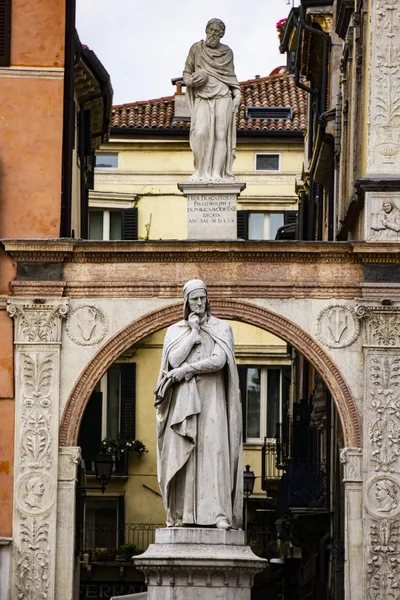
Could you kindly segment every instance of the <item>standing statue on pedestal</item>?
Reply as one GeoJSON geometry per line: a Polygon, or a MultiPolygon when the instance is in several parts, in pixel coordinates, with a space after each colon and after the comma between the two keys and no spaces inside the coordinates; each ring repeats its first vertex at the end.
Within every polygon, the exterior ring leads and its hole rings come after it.
{"type": "Polygon", "coordinates": [[[241,526],[243,493],[241,411],[237,369],[234,356],[234,342],[231,327],[226,322],[211,316],[206,285],[200,280],[191,280],[184,285],[184,319],[168,328],[164,343],[160,374],[156,390],[158,454],[158,479],[167,515],[167,526],[180,527],[190,525],[215,526],[220,529],[228,529],[241,526]]]}
{"type": "Polygon", "coordinates": [[[206,25],[206,40],[195,43],[190,49],[182,76],[187,87],[187,96],[191,114],[190,144],[194,155],[195,171],[191,178],[192,181],[212,181],[235,180],[232,170],[236,149],[236,111],[240,104],[240,86],[234,71],[233,52],[228,46],[219,43],[225,32],[225,25],[220,19],[211,19],[206,25]]]}

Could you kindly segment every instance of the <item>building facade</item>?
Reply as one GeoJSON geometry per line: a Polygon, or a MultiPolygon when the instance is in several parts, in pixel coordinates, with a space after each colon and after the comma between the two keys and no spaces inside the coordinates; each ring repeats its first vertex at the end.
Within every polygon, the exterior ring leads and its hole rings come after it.
{"type": "MultiPolygon", "coordinates": [[[[396,93],[398,65],[398,3],[391,0],[361,2],[303,0],[290,16],[280,45],[294,54],[294,81],[306,87],[310,97],[305,162],[297,188],[300,198],[297,240],[220,241],[160,239],[102,241],[71,238],[74,204],[63,177],[72,164],[71,80],[66,84],[76,46],[68,5],[43,2],[32,10],[15,1],[11,21],[11,61],[1,68],[8,122],[13,124],[15,98],[25,102],[27,86],[31,86],[30,107],[39,118],[26,120],[18,138],[8,126],[2,150],[4,162],[2,213],[2,332],[5,340],[4,396],[1,402],[2,491],[5,509],[1,515],[2,594],[8,600],[40,598],[66,600],[78,595],[79,567],[76,555],[76,498],[86,484],[78,479],[81,456],[80,436],[85,410],[104,376],[114,364],[132,365],[132,353],[159,352],[161,331],[182,317],[181,288],[186,279],[206,279],[215,315],[268,332],[296,350],[287,354],[292,367],[292,387],[303,391],[290,399],[299,426],[307,424],[304,447],[298,447],[296,436],[282,437],[282,461],[291,516],[295,502],[290,484],[295,458],[310,458],[310,448],[325,456],[331,432],[330,454],[341,498],[329,499],[343,505],[343,521],[329,521],[329,537],[325,538],[326,515],[300,517],[316,525],[311,540],[301,539],[283,513],[279,533],[288,560],[301,560],[302,586],[300,598],[388,599],[396,597],[399,579],[398,538],[400,484],[398,418],[399,305],[397,208],[399,159],[396,93]],[[21,165],[18,148],[26,152],[33,132],[40,141],[47,130],[49,145],[21,165]],[[40,39],[52,39],[51,45],[33,44],[25,54],[27,20],[40,39]],[[325,561],[343,540],[345,561],[341,572],[339,559],[325,561]],[[33,163],[44,168],[40,187],[31,172],[33,163]],[[21,205],[28,192],[32,203],[21,205]],[[65,40],[65,62],[60,58],[65,40]],[[318,561],[311,555],[318,546],[318,561]],[[12,59],[19,46],[23,53],[12,59]],[[36,127],[43,120],[39,136],[36,127]]],[[[150,441],[147,455],[131,457],[135,476],[156,512],[160,497],[143,487],[152,452],[150,441]]],[[[148,426],[138,418],[135,436],[140,436],[148,426]]],[[[170,582],[160,578],[160,585],[169,586],[170,582]]]]}

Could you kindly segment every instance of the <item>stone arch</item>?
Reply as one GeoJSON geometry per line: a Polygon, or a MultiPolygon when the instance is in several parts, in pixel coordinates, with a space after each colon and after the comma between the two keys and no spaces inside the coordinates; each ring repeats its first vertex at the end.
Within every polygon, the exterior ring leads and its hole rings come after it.
{"type": "MultiPolygon", "coordinates": [[[[362,429],[360,417],[354,398],[338,367],[317,341],[308,333],[286,318],[265,308],[241,301],[220,299],[212,301],[213,314],[221,318],[235,320],[264,329],[288,342],[301,352],[312,365],[319,371],[330,391],[337,407],[343,429],[345,446],[350,447],[362,447],[362,429]]],[[[96,383],[122,352],[148,335],[168,326],[182,318],[182,302],[148,313],[114,335],[97,353],[86,367],[71,393],[64,411],[60,427],[60,446],[75,446],[77,442],[81,419],[87,403],[96,383]]]]}

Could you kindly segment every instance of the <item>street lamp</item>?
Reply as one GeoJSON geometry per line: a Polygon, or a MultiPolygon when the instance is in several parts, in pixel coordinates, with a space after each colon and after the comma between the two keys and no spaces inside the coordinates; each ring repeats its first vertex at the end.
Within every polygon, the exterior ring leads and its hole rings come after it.
{"type": "Polygon", "coordinates": [[[247,541],[247,511],[248,507],[247,505],[249,496],[253,493],[255,480],[255,476],[253,471],[250,471],[250,465],[246,465],[246,471],[243,472],[243,491],[245,496],[245,500],[243,510],[244,513],[243,518],[244,524],[245,538],[247,541]]]}
{"type": "Polygon", "coordinates": [[[102,493],[104,493],[105,488],[111,477],[114,462],[112,455],[105,452],[103,452],[96,455],[94,462],[96,478],[100,485],[102,493]]]}
{"type": "Polygon", "coordinates": [[[246,465],[246,471],[243,472],[244,483],[243,488],[244,493],[246,497],[247,498],[253,493],[255,480],[255,476],[253,471],[250,471],[250,465],[246,465]]]}

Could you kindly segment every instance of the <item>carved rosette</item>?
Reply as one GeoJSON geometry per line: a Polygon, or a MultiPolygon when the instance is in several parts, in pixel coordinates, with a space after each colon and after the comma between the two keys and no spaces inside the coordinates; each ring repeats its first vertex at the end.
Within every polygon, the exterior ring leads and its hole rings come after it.
{"type": "Polygon", "coordinates": [[[15,413],[15,437],[16,441],[15,462],[14,545],[12,561],[12,597],[21,600],[52,600],[54,588],[56,540],[58,447],[60,348],[61,343],[62,323],[68,312],[67,301],[34,301],[9,301],[7,309],[10,316],[14,319],[15,361],[16,380],[15,385],[16,406],[15,413]]]}
{"type": "Polygon", "coordinates": [[[324,345],[330,348],[343,348],[349,346],[355,342],[358,337],[360,329],[359,323],[355,315],[354,310],[349,304],[338,304],[330,304],[322,309],[317,317],[316,328],[316,336],[324,345]]]}
{"type": "Polygon", "coordinates": [[[79,304],[70,310],[66,324],[65,330],[69,338],[78,345],[87,346],[98,344],[102,341],[108,332],[108,322],[105,313],[98,307],[92,304],[79,304]]]}

